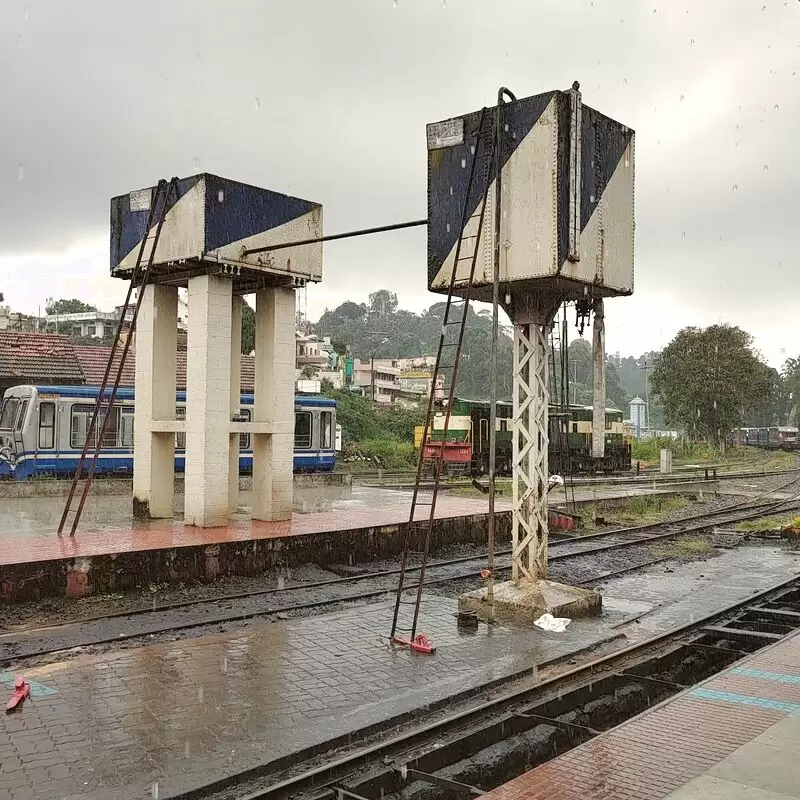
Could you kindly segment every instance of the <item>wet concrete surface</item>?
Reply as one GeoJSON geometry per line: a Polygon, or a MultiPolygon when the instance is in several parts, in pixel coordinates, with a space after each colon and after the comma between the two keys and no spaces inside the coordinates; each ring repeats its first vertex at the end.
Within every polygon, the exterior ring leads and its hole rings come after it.
{"type": "MultiPolygon", "coordinates": [[[[364,487],[332,487],[320,486],[294,490],[294,512],[300,514],[336,510],[407,507],[407,501],[395,491],[364,487]]],[[[66,499],[62,497],[3,498],[0,525],[1,533],[13,536],[53,536],[57,530],[66,499]]],[[[118,495],[98,496],[89,494],[81,520],[80,530],[103,531],[142,529],[163,525],[163,520],[142,520],[133,518],[131,497],[118,495]]],[[[251,492],[241,491],[238,511],[231,519],[243,519],[249,516],[251,492]]],[[[176,521],[183,518],[183,494],[176,494],[173,508],[176,521]]]]}
{"type": "Polygon", "coordinates": [[[600,586],[604,597],[623,598],[637,607],[632,616],[651,609],[635,621],[619,628],[633,643],[695,621],[727,605],[741,601],[758,590],[800,574],[800,551],[784,544],[742,544],[737,547],[716,551],[708,557],[681,564],[672,563],[646,572],[609,579],[600,586]]]}
{"type": "Polygon", "coordinates": [[[456,626],[456,602],[429,596],[422,605],[420,628],[431,636],[438,650],[433,656],[419,656],[386,645],[392,605],[386,602],[309,619],[283,621],[231,636],[207,637],[177,644],[154,645],[104,657],[84,657],[29,670],[25,675],[35,682],[34,698],[20,714],[8,717],[0,736],[0,794],[14,792],[14,798],[117,798],[166,797],[443,700],[455,694],[519,673],[616,635],[609,625],[623,617],[613,612],[598,620],[576,620],[564,634],[499,626],[462,634],[456,626]]]}
{"type": "MultiPolygon", "coordinates": [[[[307,515],[327,511],[395,510],[407,514],[413,492],[388,488],[354,485],[345,487],[324,487],[294,488],[294,515],[307,515]]],[[[66,499],[59,497],[3,498],[0,522],[0,534],[12,537],[52,537],[57,529],[66,499]]],[[[89,494],[81,520],[80,531],[93,532],[142,530],[163,526],[165,520],[147,520],[133,519],[130,496],[99,496],[89,494]]],[[[619,500],[643,494],[675,495],[675,491],[656,487],[637,487],[630,489],[614,487],[594,487],[587,489],[575,489],[576,502],[594,502],[619,500]]],[[[238,512],[231,517],[232,521],[249,519],[251,492],[241,491],[238,512]]],[[[183,519],[183,494],[176,494],[174,506],[175,521],[183,519]]],[[[552,506],[564,506],[563,497],[557,495],[552,498],[552,506]]],[[[498,500],[498,508],[508,508],[509,497],[498,500]]],[[[706,498],[713,498],[714,494],[706,492],[706,498]]]]}
{"type": "MultiPolygon", "coordinates": [[[[455,623],[455,599],[426,594],[419,628],[432,636],[438,650],[431,658],[393,650],[386,643],[392,604],[387,600],[303,619],[252,622],[249,630],[145,646],[98,655],[78,654],[36,667],[20,665],[35,684],[34,701],[18,716],[8,717],[0,738],[0,796],[56,798],[146,797],[156,783],[160,798],[206,783],[361,728],[436,703],[465,690],[527,670],[618,633],[628,637],[605,649],[637,641],[686,623],[800,572],[800,553],[783,543],[745,544],[684,563],[675,560],[642,573],[603,582],[604,614],[599,620],[574,620],[563,636],[532,629],[481,626],[476,633],[460,633],[455,623]],[[619,625],[635,615],[639,622],[619,625]]],[[[13,673],[8,671],[4,685],[9,691],[13,673]]]]}

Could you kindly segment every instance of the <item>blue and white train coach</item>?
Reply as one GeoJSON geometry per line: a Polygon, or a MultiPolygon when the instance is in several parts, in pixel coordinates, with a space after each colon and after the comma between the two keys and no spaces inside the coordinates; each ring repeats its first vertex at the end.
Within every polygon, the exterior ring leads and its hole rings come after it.
{"type": "MultiPolygon", "coordinates": [[[[37,476],[72,476],[76,470],[99,392],[96,387],[76,386],[38,386],[24,385],[10,388],[5,393],[0,410],[0,478],[24,480],[37,476]]],[[[334,400],[319,396],[297,395],[295,399],[294,472],[329,472],[335,468],[337,442],[336,405],[334,400]]],[[[118,389],[117,398],[102,441],[95,474],[124,476],[133,473],[134,390],[118,389]]],[[[252,469],[252,442],[249,434],[240,434],[240,471],[248,474],[252,469]]],[[[183,472],[185,464],[185,434],[179,432],[176,436],[175,472],[183,472]]],[[[248,421],[252,418],[253,394],[242,394],[239,420],[248,421]]],[[[186,392],[176,392],[176,417],[184,420],[186,411],[186,392]]]]}

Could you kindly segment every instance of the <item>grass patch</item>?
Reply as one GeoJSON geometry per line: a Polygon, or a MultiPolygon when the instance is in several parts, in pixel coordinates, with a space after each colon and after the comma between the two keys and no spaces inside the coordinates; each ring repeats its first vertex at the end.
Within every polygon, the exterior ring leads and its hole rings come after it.
{"type": "Polygon", "coordinates": [[[688,557],[705,554],[709,552],[713,549],[711,544],[706,539],[682,539],[663,545],[654,548],[654,552],[658,557],[665,558],[675,558],[688,557]]]}
{"type": "Polygon", "coordinates": [[[756,532],[775,531],[780,529],[785,526],[800,527],[800,516],[794,517],[777,517],[773,516],[763,518],[743,521],[734,525],[734,529],[738,531],[749,532],[756,532]]]}
{"type": "Polygon", "coordinates": [[[615,507],[600,507],[595,503],[580,505],[577,510],[580,520],[576,535],[584,535],[595,532],[597,528],[596,518],[602,517],[606,523],[627,525],[632,524],[642,524],[661,521],[664,517],[689,505],[691,501],[685,497],[655,494],[653,495],[640,495],[628,498],[623,505],[615,507]]]}
{"type": "Polygon", "coordinates": [[[673,465],[678,466],[693,464],[706,465],[715,465],[723,469],[740,470],[762,470],[767,471],[793,468],[797,466],[796,455],[789,452],[765,450],[754,447],[729,447],[723,452],[706,443],[660,438],[634,441],[632,445],[632,461],[641,461],[643,466],[657,466],[660,462],[660,449],[671,449],[673,453],[673,465]]]}
{"type": "Polygon", "coordinates": [[[657,494],[651,495],[640,495],[628,498],[623,506],[611,509],[603,515],[608,519],[623,522],[638,522],[659,521],[666,515],[684,508],[691,502],[686,498],[678,496],[668,496],[657,494]]]}

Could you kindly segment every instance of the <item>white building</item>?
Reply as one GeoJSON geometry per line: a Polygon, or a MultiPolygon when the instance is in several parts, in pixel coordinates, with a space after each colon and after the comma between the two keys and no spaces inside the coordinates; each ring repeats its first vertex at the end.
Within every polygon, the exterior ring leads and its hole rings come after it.
{"type": "Polygon", "coordinates": [[[352,384],[360,388],[363,395],[379,403],[392,403],[396,402],[414,404],[418,402],[420,398],[426,396],[426,388],[406,388],[401,379],[401,371],[399,360],[388,360],[384,359],[366,360],[354,359],[353,365],[352,384]]]}
{"type": "Polygon", "coordinates": [[[46,320],[47,330],[62,331],[78,336],[101,339],[114,334],[119,318],[119,311],[115,310],[114,312],[106,312],[92,311],[73,313],[47,315],[46,320]]]}

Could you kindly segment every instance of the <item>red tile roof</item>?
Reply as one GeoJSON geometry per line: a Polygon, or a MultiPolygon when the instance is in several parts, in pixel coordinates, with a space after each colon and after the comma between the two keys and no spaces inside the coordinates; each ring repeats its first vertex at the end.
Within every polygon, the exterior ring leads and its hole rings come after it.
{"type": "Polygon", "coordinates": [[[84,384],[84,375],[75,357],[74,348],[67,336],[53,334],[25,333],[2,331],[0,335],[0,382],[9,385],[27,383],[84,384]]]}
{"type": "MultiPolygon", "coordinates": [[[[106,346],[76,346],[74,348],[76,357],[85,378],[85,384],[98,387],[102,381],[110,353],[111,348],[106,346]]],[[[120,384],[123,387],[133,387],[135,382],[135,357],[132,344],[126,359],[120,384]]],[[[112,383],[120,361],[122,348],[119,346],[110,375],[112,383]]]]}
{"type": "MultiPolygon", "coordinates": [[[[98,386],[101,382],[110,352],[110,348],[105,346],[91,347],[76,346],[74,350],[86,378],[86,384],[98,386]]],[[[254,388],[254,357],[249,355],[242,355],[241,370],[241,392],[252,393],[254,388]]],[[[120,386],[130,387],[134,386],[135,378],[135,349],[132,345],[127,357],[120,386]]],[[[186,389],[186,351],[177,351],[177,366],[176,385],[178,389],[186,389]]],[[[114,360],[118,363],[119,357],[114,360]]],[[[112,367],[112,376],[115,374],[112,367]]]]}

